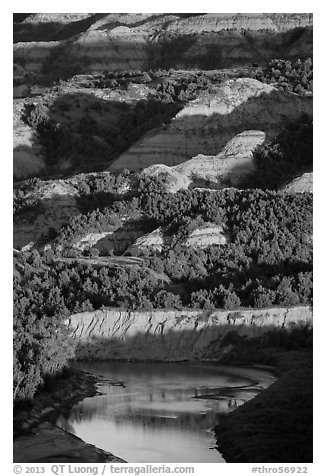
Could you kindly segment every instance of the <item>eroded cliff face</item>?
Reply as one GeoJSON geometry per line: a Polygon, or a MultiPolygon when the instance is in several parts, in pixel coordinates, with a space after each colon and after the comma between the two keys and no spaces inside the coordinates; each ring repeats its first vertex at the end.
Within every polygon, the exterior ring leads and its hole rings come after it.
{"type": "Polygon", "coordinates": [[[312,309],[307,306],[290,308],[246,309],[242,310],[209,312],[194,310],[177,311],[159,310],[144,312],[109,309],[74,314],[66,321],[78,342],[77,349],[77,359],[117,359],[162,360],[171,361],[192,360],[222,356],[224,351],[218,346],[221,340],[228,332],[235,331],[240,335],[251,337],[255,337],[277,328],[288,328],[301,325],[312,324],[312,309]]]}
{"type": "Polygon", "coordinates": [[[201,33],[234,29],[237,30],[250,30],[255,31],[262,30],[285,31],[292,28],[303,27],[312,25],[312,14],[308,14],[256,13],[241,13],[237,14],[231,13],[210,13],[192,17],[179,19],[167,26],[166,33],[194,33],[199,32],[201,33]]]}
{"type": "MultiPolygon", "coordinates": [[[[56,47],[62,48],[65,55],[69,60],[68,70],[74,63],[76,69],[81,68],[86,72],[99,71],[105,69],[112,71],[141,70],[157,67],[169,68],[194,67],[215,68],[280,56],[284,57],[296,54],[312,54],[312,36],[304,33],[312,29],[313,18],[312,14],[272,14],[268,13],[256,14],[220,14],[216,13],[204,14],[106,14],[101,14],[72,14],[64,16],[63,14],[37,14],[28,18],[20,25],[16,41],[24,40],[15,44],[14,57],[16,62],[25,66],[27,71],[41,71],[49,56],[56,53],[56,47]],[[53,31],[54,38],[63,38],[57,43],[43,40],[51,38],[46,29],[40,30],[45,21],[53,31]],[[63,24],[71,29],[70,38],[67,29],[61,28],[63,24]],[[177,39],[179,44],[172,43],[177,39]]],[[[60,58],[57,64],[63,64],[60,58]]]]}
{"type": "Polygon", "coordinates": [[[220,153],[215,156],[208,156],[201,154],[176,166],[170,167],[163,164],[157,164],[146,168],[143,172],[144,176],[159,177],[164,183],[168,192],[174,193],[182,189],[186,189],[190,187],[202,187],[204,183],[208,185],[213,189],[221,189],[227,186],[238,186],[245,177],[254,171],[253,154],[253,150],[264,142],[266,136],[263,131],[250,131],[242,132],[229,141],[220,153]]]}
{"type": "MultiPolygon", "coordinates": [[[[266,138],[276,135],[282,128],[286,121],[293,120],[304,113],[312,114],[312,97],[307,96],[302,98],[295,94],[282,92],[273,87],[251,78],[240,78],[230,80],[203,93],[195,100],[186,105],[171,121],[171,123],[152,130],[114,161],[110,166],[109,170],[121,170],[127,168],[133,171],[138,171],[156,164],[162,164],[170,166],[178,165],[201,154],[208,157],[214,157],[221,153],[224,147],[238,134],[251,130],[266,134],[266,138]]],[[[193,173],[200,172],[200,160],[199,165],[193,169],[193,173]]],[[[245,134],[241,140],[246,143],[249,136],[245,134]]],[[[178,174],[178,181],[184,182],[178,174]]],[[[184,189],[188,186],[186,180],[184,189]]]]}

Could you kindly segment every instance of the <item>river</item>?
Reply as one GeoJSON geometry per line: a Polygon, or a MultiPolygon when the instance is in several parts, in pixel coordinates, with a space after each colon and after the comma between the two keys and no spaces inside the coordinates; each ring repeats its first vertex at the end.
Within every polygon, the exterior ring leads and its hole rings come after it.
{"type": "Polygon", "coordinates": [[[212,429],[218,422],[221,415],[231,411],[251,398],[274,381],[274,377],[265,370],[205,364],[143,363],[111,362],[78,363],[79,368],[93,374],[120,382],[120,384],[107,382],[100,384],[99,389],[103,395],[87,398],[72,408],[67,418],[60,417],[57,422],[59,426],[72,432],[85,441],[110,452],[131,463],[171,462],[206,463],[225,462],[216,448],[216,442],[212,429]]]}

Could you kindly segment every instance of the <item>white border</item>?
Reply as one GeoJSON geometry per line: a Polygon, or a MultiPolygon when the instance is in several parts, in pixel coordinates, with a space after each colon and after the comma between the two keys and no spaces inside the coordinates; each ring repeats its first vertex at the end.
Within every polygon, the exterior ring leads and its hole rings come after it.
{"type": "MultiPolygon", "coordinates": [[[[315,98],[314,105],[314,244],[315,255],[314,268],[315,291],[314,306],[315,323],[314,330],[314,393],[314,412],[315,434],[314,441],[314,464],[309,466],[309,473],[322,474],[324,446],[324,407],[323,403],[325,374],[323,361],[326,335],[323,290],[326,275],[325,256],[323,239],[325,235],[325,171],[326,155],[324,151],[325,115],[323,102],[326,92],[325,58],[324,47],[326,43],[325,36],[326,10],[322,2],[284,1],[263,2],[253,1],[243,3],[239,1],[217,2],[210,1],[186,2],[166,0],[160,4],[141,0],[136,2],[121,0],[113,4],[105,2],[87,2],[83,0],[66,2],[58,0],[54,2],[34,1],[29,2],[15,1],[2,3],[1,22],[1,85],[2,99],[1,130],[2,134],[1,185],[2,223],[1,240],[2,259],[1,268],[1,293],[2,305],[1,328],[1,369],[2,391],[1,395],[2,413],[2,460],[8,472],[4,469],[3,474],[12,474],[12,294],[12,112],[12,14],[24,12],[88,12],[91,6],[92,11],[100,12],[115,9],[112,13],[145,12],[196,12],[200,13],[217,12],[223,13],[248,12],[277,12],[314,13],[314,94],[315,98]]],[[[226,465],[200,464],[195,474],[215,475],[217,469],[220,474],[250,474],[251,464],[226,465]]]]}

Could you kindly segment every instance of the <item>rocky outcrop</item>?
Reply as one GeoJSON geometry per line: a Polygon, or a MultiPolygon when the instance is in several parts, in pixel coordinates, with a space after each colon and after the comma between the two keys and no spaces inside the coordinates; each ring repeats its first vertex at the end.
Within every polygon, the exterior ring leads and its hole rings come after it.
{"type": "Polygon", "coordinates": [[[191,232],[185,242],[185,246],[190,246],[196,248],[205,248],[212,245],[225,245],[228,241],[227,235],[223,226],[217,225],[213,223],[205,223],[204,225],[197,228],[191,232]]]}
{"type": "Polygon", "coordinates": [[[144,235],[140,237],[135,241],[131,247],[127,249],[126,253],[132,253],[133,250],[146,249],[150,249],[161,252],[164,244],[164,237],[161,228],[159,228],[149,233],[144,235]]]}
{"type": "Polygon", "coordinates": [[[112,232],[103,232],[101,233],[90,233],[84,236],[80,239],[77,242],[73,243],[73,247],[79,250],[84,251],[82,250],[93,248],[97,243],[108,235],[112,234],[112,232]]]}
{"type": "Polygon", "coordinates": [[[270,330],[278,328],[289,328],[293,326],[312,324],[312,309],[306,306],[291,308],[243,309],[232,311],[219,311],[213,312],[194,310],[179,311],[175,310],[158,310],[142,312],[113,309],[102,309],[97,311],[80,313],[72,315],[67,322],[72,334],[78,340],[77,353],[77,358],[84,359],[121,359],[160,360],[175,361],[200,359],[218,354],[220,340],[228,333],[232,331],[251,337],[259,336],[270,330]]]}
{"type": "MultiPolygon", "coordinates": [[[[201,248],[205,248],[212,245],[225,245],[228,241],[228,235],[224,227],[216,224],[207,222],[191,231],[189,235],[182,243],[184,245],[188,247],[201,248]]],[[[168,246],[171,242],[171,236],[165,234],[161,228],[159,228],[149,233],[142,236],[136,240],[131,247],[126,250],[125,255],[134,252],[132,251],[149,249],[161,252],[164,245],[168,246]]]]}
{"type": "Polygon", "coordinates": [[[282,190],[286,193],[299,193],[308,192],[313,193],[313,174],[312,172],[310,173],[306,173],[296,178],[286,185],[282,190]]]}
{"type": "Polygon", "coordinates": [[[247,130],[261,131],[267,138],[275,135],[279,132],[286,121],[294,119],[304,113],[312,114],[312,98],[308,96],[301,98],[295,94],[282,92],[271,86],[250,78],[239,78],[230,80],[203,93],[196,100],[192,101],[186,106],[172,119],[171,124],[152,130],[110,165],[110,170],[122,170],[126,168],[136,171],[143,169],[155,164],[162,164],[170,166],[178,165],[200,154],[204,156],[216,157],[233,137],[247,130]]]}

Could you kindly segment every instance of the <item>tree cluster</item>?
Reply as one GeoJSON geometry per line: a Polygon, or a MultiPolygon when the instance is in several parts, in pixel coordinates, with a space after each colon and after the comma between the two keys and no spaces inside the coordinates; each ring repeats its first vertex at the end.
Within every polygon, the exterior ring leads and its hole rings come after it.
{"type": "Polygon", "coordinates": [[[244,185],[265,188],[277,189],[284,185],[291,180],[305,172],[311,172],[313,168],[313,122],[311,116],[304,114],[296,120],[286,124],[281,133],[276,137],[257,147],[253,153],[255,172],[249,177],[245,181],[244,185]]]}
{"type": "Polygon", "coordinates": [[[176,289],[184,306],[226,308],[241,306],[266,307],[272,305],[292,305],[310,303],[312,298],[312,249],[311,245],[312,223],[312,197],[309,193],[290,195],[272,191],[226,189],[214,192],[195,190],[171,194],[164,192],[159,183],[152,183],[147,180],[140,188],[140,196],[129,201],[114,202],[112,207],[73,217],[70,223],[59,231],[58,242],[65,246],[86,233],[120,228],[119,218],[123,215],[143,229],[144,233],[161,227],[165,236],[165,244],[161,252],[144,249],[134,249],[130,251],[134,256],[140,256],[145,259],[148,267],[159,273],[164,272],[174,283],[183,285],[176,289]],[[206,223],[216,224],[225,228],[228,238],[227,244],[209,246],[204,249],[185,246],[186,239],[192,231],[206,223]]]}
{"type": "Polygon", "coordinates": [[[313,68],[313,61],[310,57],[304,60],[298,59],[293,61],[289,60],[275,59],[271,60],[265,68],[259,68],[255,75],[255,78],[262,82],[276,84],[279,89],[284,91],[293,92],[302,95],[306,94],[308,92],[312,92],[313,68]]]}
{"type": "Polygon", "coordinates": [[[67,329],[63,322],[68,315],[59,288],[55,286],[55,281],[52,271],[45,266],[37,251],[27,255],[25,263],[13,263],[17,266],[14,278],[14,303],[13,322],[14,328],[13,351],[13,362],[14,400],[31,399],[37,390],[43,383],[46,376],[56,374],[69,364],[70,359],[74,357],[74,344],[71,340],[67,329]]]}

